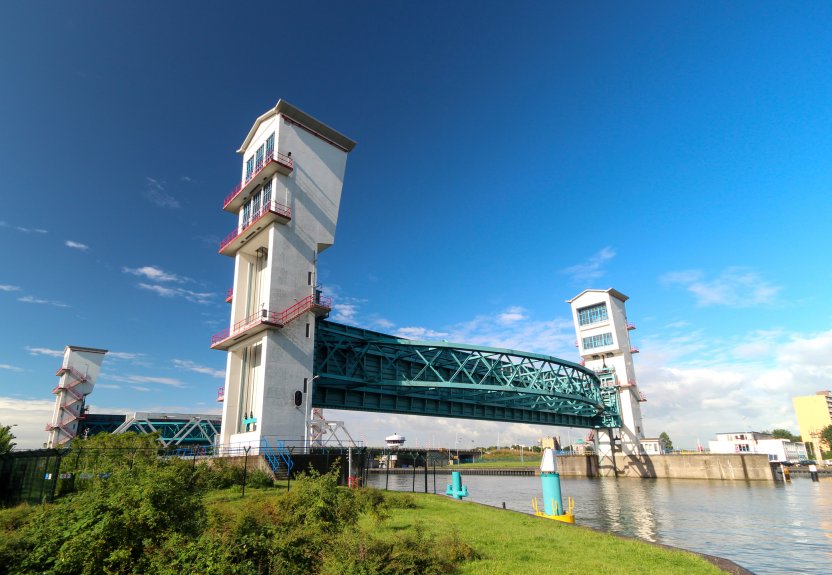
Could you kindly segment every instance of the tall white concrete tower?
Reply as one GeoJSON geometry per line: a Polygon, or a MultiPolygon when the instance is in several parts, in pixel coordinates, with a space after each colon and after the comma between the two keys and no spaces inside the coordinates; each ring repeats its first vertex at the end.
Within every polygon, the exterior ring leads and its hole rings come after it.
{"type": "Polygon", "coordinates": [[[82,416],[86,397],[92,392],[107,350],[66,345],[62,365],[55,374],[60,377],[58,385],[51,392],[56,395],[55,405],[50,423],[45,427],[48,434],[47,447],[52,448],[66,444],[76,436],[79,426],[79,420],[82,416]]]}
{"type": "Polygon", "coordinates": [[[237,226],[221,243],[219,253],[234,258],[234,283],[227,299],[231,304],[230,327],[212,337],[212,348],[228,351],[221,435],[222,445],[259,446],[262,439],[282,440],[295,445],[308,441],[309,402],[306,395],[312,391],[315,319],[327,315],[331,305],[317,286],[317,256],[334,242],[347,155],[356,143],[281,99],[274,108],[257,118],[238,151],[243,159],[241,181],[225,199],[224,209],[237,215],[237,226]]]}
{"type": "MultiPolygon", "coordinates": [[[[619,430],[620,448],[624,454],[633,455],[643,453],[641,441],[645,438],[640,405],[645,399],[638,388],[632,355],[640,351],[630,343],[629,332],[635,329],[635,325],[627,321],[625,302],[629,297],[612,288],[604,290],[588,289],[569,301],[571,306],[579,351],[584,365],[598,373],[602,386],[618,388],[623,427],[619,430]]],[[[599,454],[604,457],[611,454],[609,430],[599,430],[596,440],[599,454]]]]}

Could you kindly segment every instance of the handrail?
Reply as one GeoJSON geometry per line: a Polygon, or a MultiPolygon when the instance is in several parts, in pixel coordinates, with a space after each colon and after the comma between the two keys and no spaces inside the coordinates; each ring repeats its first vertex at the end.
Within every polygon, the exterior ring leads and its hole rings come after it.
{"type": "Polygon", "coordinates": [[[269,464],[272,471],[276,473],[280,468],[281,459],[286,466],[287,472],[290,472],[294,465],[289,452],[286,448],[284,442],[278,439],[275,449],[271,446],[266,438],[262,436],[261,441],[261,453],[265,455],[266,459],[269,464]]]}
{"type": "Polygon", "coordinates": [[[266,165],[272,161],[275,161],[280,164],[286,166],[289,170],[293,170],[293,160],[290,156],[277,152],[273,152],[267,155],[259,162],[255,166],[250,177],[243,182],[234,187],[229,195],[225,199],[223,205],[224,208],[233,201],[236,196],[253,180],[255,179],[266,165]]]}
{"type": "Polygon", "coordinates": [[[238,226],[221,241],[219,250],[220,252],[230,243],[239,236],[243,234],[257,222],[261,218],[270,212],[276,213],[291,220],[291,210],[289,207],[272,200],[269,202],[262,205],[258,211],[252,214],[248,222],[244,222],[242,226],[238,226]]]}
{"type": "Polygon", "coordinates": [[[224,386],[219,386],[221,387],[218,387],[217,397],[217,401],[224,401],[224,386]]]}
{"type": "Polygon", "coordinates": [[[74,368],[70,366],[63,366],[57,370],[56,375],[61,376],[64,372],[68,372],[76,379],[78,383],[82,383],[87,381],[87,376],[81,374],[74,368]]]}
{"type": "Polygon", "coordinates": [[[228,302],[232,300],[233,298],[233,288],[229,288],[226,293],[226,296],[225,301],[228,302]]]}
{"type": "Polygon", "coordinates": [[[237,322],[230,328],[223,329],[212,336],[211,341],[212,346],[229,338],[234,337],[254,326],[265,323],[282,327],[299,317],[314,307],[318,307],[326,309],[332,309],[332,298],[315,294],[301,299],[291,306],[280,312],[275,312],[264,310],[255,313],[237,322]]]}

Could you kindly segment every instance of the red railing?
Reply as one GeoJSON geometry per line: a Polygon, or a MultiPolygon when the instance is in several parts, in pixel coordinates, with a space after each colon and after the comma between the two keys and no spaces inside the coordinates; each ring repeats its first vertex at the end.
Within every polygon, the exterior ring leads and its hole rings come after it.
{"type": "Polygon", "coordinates": [[[225,199],[223,205],[224,208],[233,201],[236,196],[253,180],[258,176],[262,169],[266,167],[270,162],[274,161],[288,168],[290,171],[293,170],[293,161],[291,157],[277,152],[273,152],[265,156],[260,162],[256,164],[252,173],[243,183],[237,185],[225,199]]]}
{"type": "Polygon", "coordinates": [[[219,402],[223,402],[224,400],[224,386],[222,386],[218,388],[217,397],[217,401],[219,402]]]}
{"type": "Polygon", "coordinates": [[[70,366],[63,366],[57,370],[56,375],[59,376],[63,375],[63,373],[68,372],[79,382],[84,382],[87,380],[86,376],[81,374],[77,370],[70,366]]]}
{"type": "Polygon", "coordinates": [[[630,322],[627,322],[626,326],[627,330],[635,330],[636,328],[635,324],[630,322]]]}
{"type": "Polygon", "coordinates": [[[332,301],[330,297],[309,295],[281,312],[262,310],[236,323],[231,328],[227,328],[213,335],[211,339],[211,347],[231,337],[235,337],[253,327],[264,323],[280,327],[284,326],[313,308],[331,309],[332,301]]]}
{"type": "Polygon", "coordinates": [[[250,220],[237,228],[229,234],[220,244],[220,252],[230,243],[240,235],[244,234],[251,227],[261,218],[265,215],[270,212],[276,213],[286,218],[291,219],[291,209],[287,206],[278,203],[273,200],[268,203],[261,206],[259,210],[251,215],[250,220]]]}
{"type": "Polygon", "coordinates": [[[233,288],[229,288],[226,293],[225,301],[227,302],[231,302],[233,298],[233,288]]]}
{"type": "Polygon", "coordinates": [[[63,390],[65,391],[72,397],[77,401],[81,400],[84,397],[78,393],[70,387],[66,387],[59,385],[52,390],[52,394],[56,394],[63,390]]]}
{"type": "Polygon", "coordinates": [[[638,347],[631,347],[630,349],[630,353],[633,354],[639,353],[640,351],[638,347]]]}

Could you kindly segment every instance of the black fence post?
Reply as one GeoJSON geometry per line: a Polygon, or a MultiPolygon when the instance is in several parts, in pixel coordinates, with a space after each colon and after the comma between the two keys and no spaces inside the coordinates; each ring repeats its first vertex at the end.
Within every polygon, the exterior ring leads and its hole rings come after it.
{"type": "Polygon", "coordinates": [[[59,452],[57,455],[56,453],[54,472],[52,475],[52,481],[51,488],[48,500],[50,503],[54,501],[55,494],[57,483],[59,479],[60,471],[60,464],[62,456],[59,452]]]}
{"type": "Polygon", "coordinates": [[[245,495],[245,491],[247,476],[247,462],[248,456],[251,446],[246,446],[244,449],[245,454],[244,457],[244,470],[242,484],[242,497],[246,496],[245,495]]]}
{"type": "Polygon", "coordinates": [[[386,452],[385,456],[386,464],[385,462],[386,471],[386,475],[385,490],[389,490],[389,481],[390,459],[390,454],[386,452]]]}
{"type": "Polygon", "coordinates": [[[413,470],[412,477],[412,492],[415,492],[416,467],[416,460],[417,454],[413,454],[412,457],[412,466],[413,470]]]}
{"type": "Polygon", "coordinates": [[[427,450],[424,454],[424,492],[428,494],[428,453],[427,450]]]}

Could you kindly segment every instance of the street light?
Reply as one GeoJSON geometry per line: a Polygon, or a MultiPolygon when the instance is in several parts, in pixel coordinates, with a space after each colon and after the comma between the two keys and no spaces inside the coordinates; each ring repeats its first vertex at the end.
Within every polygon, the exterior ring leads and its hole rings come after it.
{"type": "Polygon", "coordinates": [[[314,375],[308,382],[308,389],[306,390],[305,419],[304,448],[307,453],[309,452],[309,438],[311,430],[310,423],[311,425],[310,399],[312,392],[314,381],[320,377],[320,375],[314,375]]]}

